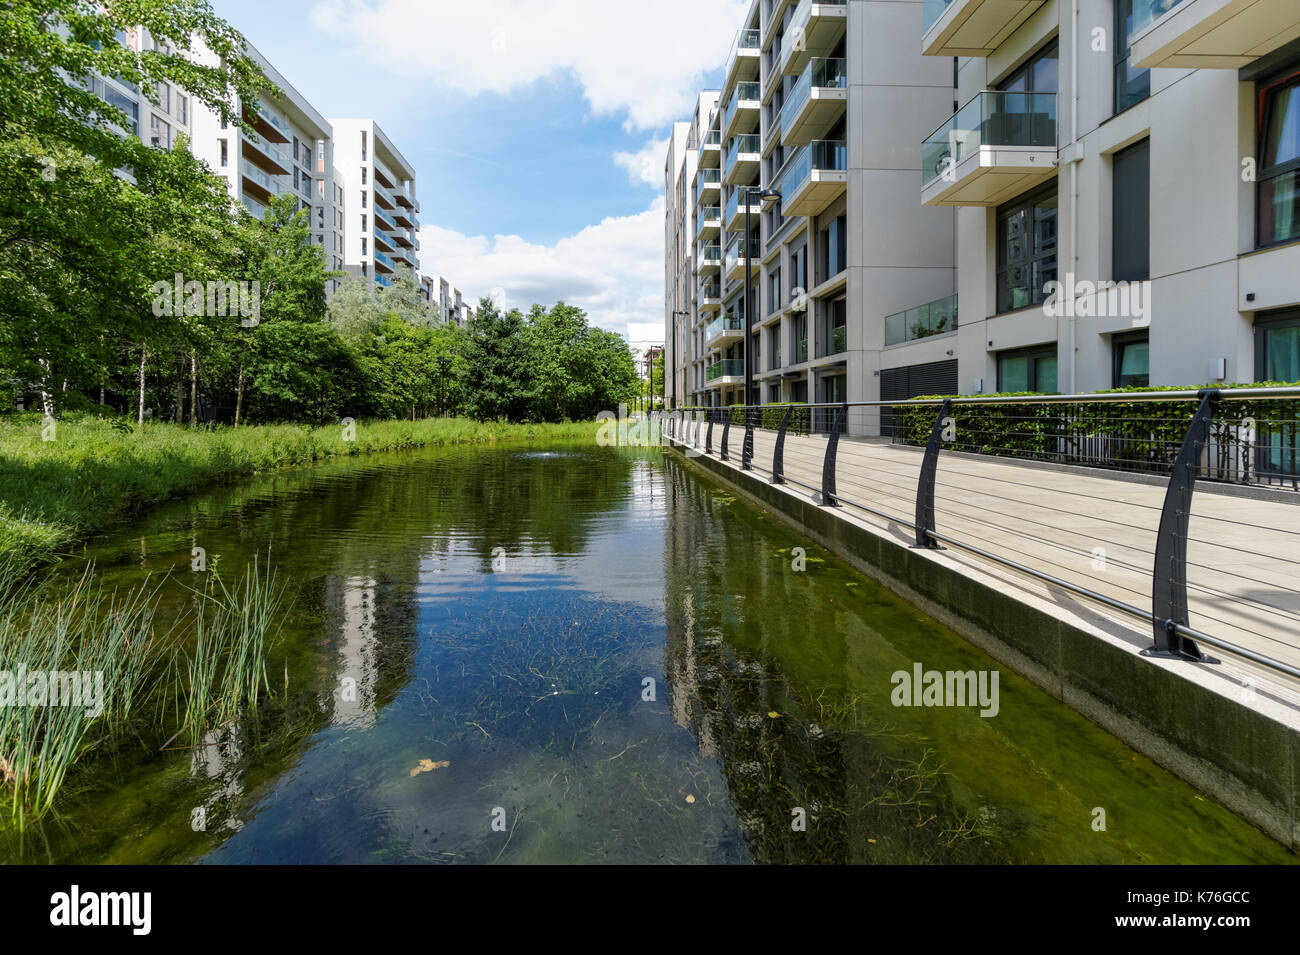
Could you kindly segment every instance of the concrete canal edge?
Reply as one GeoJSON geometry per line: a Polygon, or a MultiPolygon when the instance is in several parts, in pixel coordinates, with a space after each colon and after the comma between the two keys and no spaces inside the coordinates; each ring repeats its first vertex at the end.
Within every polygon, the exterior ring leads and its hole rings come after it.
{"type": "MultiPolygon", "coordinates": [[[[709,456],[684,454],[668,441],[664,444],[678,462],[707,474],[891,590],[1098,725],[1213,798],[1294,851],[1300,848],[1300,711],[1262,685],[1246,694],[1238,673],[1227,668],[1145,656],[1141,652],[1153,643],[1151,636],[1117,622],[1067,594],[1010,585],[1007,578],[955,558],[951,552],[912,549],[909,528],[882,528],[856,518],[849,507],[821,507],[800,487],[772,485],[763,473],[747,472],[709,456]]],[[[1176,816],[1182,807],[1172,804],[1164,810],[1176,816]]],[[[1104,807],[1114,818],[1124,807],[1104,807]]]]}

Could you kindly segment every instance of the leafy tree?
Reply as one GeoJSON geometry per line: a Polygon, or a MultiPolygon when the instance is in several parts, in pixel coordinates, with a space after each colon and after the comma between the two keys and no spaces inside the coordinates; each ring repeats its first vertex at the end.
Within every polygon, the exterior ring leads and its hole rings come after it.
{"type": "Polygon", "coordinates": [[[526,335],[524,317],[516,308],[503,313],[490,298],[484,297],[468,326],[465,343],[466,377],[466,411],[474,418],[481,421],[504,419],[513,422],[526,420],[533,414],[532,369],[530,341],[526,335]]]}

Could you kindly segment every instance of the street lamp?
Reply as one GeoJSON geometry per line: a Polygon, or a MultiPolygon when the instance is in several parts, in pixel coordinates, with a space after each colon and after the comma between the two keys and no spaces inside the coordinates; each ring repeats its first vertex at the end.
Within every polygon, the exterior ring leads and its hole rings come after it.
{"type": "Polygon", "coordinates": [[[751,328],[753,321],[752,301],[751,203],[756,193],[759,200],[780,199],[781,195],[779,190],[750,186],[744,186],[745,218],[744,250],[745,258],[744,331],[745,374],[744,403],[747,407],[758,403],[754,400],[753,387],[754,367],[751,328]]]}

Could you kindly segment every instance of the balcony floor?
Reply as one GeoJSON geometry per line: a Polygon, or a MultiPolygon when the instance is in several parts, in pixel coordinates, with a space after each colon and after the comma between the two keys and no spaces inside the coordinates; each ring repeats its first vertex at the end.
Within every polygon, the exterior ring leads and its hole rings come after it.
{"type": "Polygon", "coordinates": [[[934,206],[994,206],[1002,203],[1056,175],[1058,154],[1055,148],[1009,146],[982,146],[954,168],[951,180],[938,176],[922,188],[922,204],[934,206]]]}

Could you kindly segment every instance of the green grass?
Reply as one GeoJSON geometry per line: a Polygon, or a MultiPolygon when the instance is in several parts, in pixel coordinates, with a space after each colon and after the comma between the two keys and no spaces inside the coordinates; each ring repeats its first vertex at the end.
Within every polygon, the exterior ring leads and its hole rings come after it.
{"type": "Polygon", "coordinates": [[[197,430],[166,423],[147,423],[141,431],[122,422],[88,417],[59,421],[55,441],[43,441],[39,415],[0,416],[0,557],[7,557],[20,572],[48,562],[82,539],[155,504],[215,484],[240,480],[263,471],[304,466],[334,457],[434,446],[595,436],[595,423],[509,425],[456,419],[356,422],[354,440],[346,440],[341,424],[318,428],[282,425],[197,430]]]}

